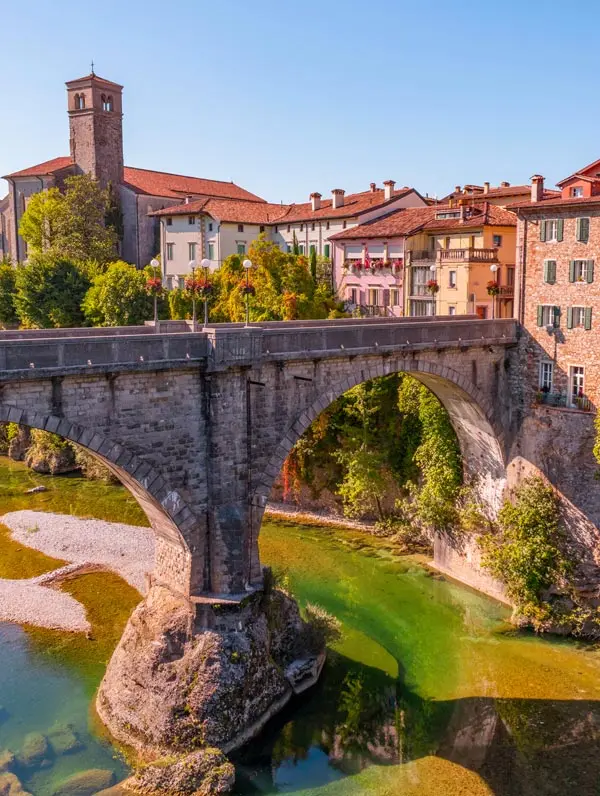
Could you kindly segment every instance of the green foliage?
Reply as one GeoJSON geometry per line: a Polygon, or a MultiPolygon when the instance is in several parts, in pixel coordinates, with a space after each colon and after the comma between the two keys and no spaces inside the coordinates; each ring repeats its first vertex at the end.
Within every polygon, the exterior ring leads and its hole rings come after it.
{"type": "Polygon", "coordinates": [[[491,573],[505,584],[508,596],[515,604],[519,613],[530,618],[537,624],[550,618],[550,608],[544,601],[544,592],[553,585],[563,583],[568,571],[567,562],[561,550],[563,531],[560,524],[558,499],[552,487],[539,477],[531,477],[523,482],[514,492],[511,499],[505,501],[498,517],[497,532],[484,535],[479,539],[483,554],[482,563],[491,573]]]}
{"type": "Polygon", "coordinates": [[[57,188],[51,188],[32,196],[20,222],[19,231],[27,243],[31,255],[44,254],[81,264],[92,261],[102,267],[115,258],[118,233],[113,226],[106,226],[107,216],[113,225],[119,226],[119,214],[114,193],[112,199],[109,191],[103,189],[89,174],[68,177],[65,181],[65,192],[61,193],[57,188]]]}
{"type": "Polygon", "coordinates": [[[345,514],[349,517],[359,517],[374,511],[381,521],[385,516],[382,505],[388,484],[385,475],[383,459],[377,451],[365,445],[353,450],[340,451],[337,455],[338,461],[342,464],[344,472],[343,478],[338,487],[337,491],[342,500],[345,514]]]}
{"type": "Polygon", "coordinates": [[[38,472],[43,472],[52,474],[71,471],[76,469],[74,449],[70,443],[63,438],[55,434],[33,428],[30,433],[31,442],[25,456],[25,463],[38,472]]]}
{"type": "MultiPolygon", "coordinates": [[[[171,319],[184,320],[188,320],[192,318],[193,312],[193,308],[192,299],[186,291],[180,288],[177,288],[169,291],[168,295],[169,315],[171,319]]],[[[198,300],[197,305],[197,312],[200,303],[198,300]]]]}
{"type": "Polygon", "coordinates": [[[305,641],[310,651],[317,653],[323,650],[326,645],[334,644],[342,638],[342,626],[340,621],[321,606],[311,603],[306,603],[304,610],[304,618],[307,625],[305,635],[305,641]]]}
{"type": "Polygon", "coordinates": [[[118,478],[104,465],[100,459],[93,455],[86,449],[78,445],[71,443],[74,453],[75,465],[81,472],[84,477],[90,480],[100,481],[107,484],[115,484],[119,483],[118,478]]]}
{"type": "Polygon", "coordinates": [[[22,325],[27,328],[71,327],[84,325],[84,316],[80,305],[90,285],[88,277],[72,262],[47,254],[37,254],[32,256],[26,264],[18,268],[16,274],[16,293],[14,297],[15,308],[22,325]]]}
{"type": "Polygon", "coordinates": [[[593,450],[593,454],[599,465],[600,463],[600,413],[597,413],[594,421],[595,431],[595,440],[593,450]]]}
{"type": "Polygon", "coordinates": [[[146,289],[147,274],[122,261],[117,261],[109,265],[105,272],[96,276],[83,302],[82,308],[89,323],[96,326],[140,325],[153,317],[153,301],[146,289]]]}
{"type": "Polygon", "coordinates": [[[107,207],[105,215],[105,223],[106,227],[113,230],[119,241],[122,241],[124,236],[124,223],[119,194],[112,182],[110,182],[107,191],[107,207]]]}
{"type": "Polygon", "coordinates": [[[316,250],[313,246],[310,253],[310,269],[311,277],[315,286],[317,285],[317,257],[316,250]]]}
{"type": "Polygon", "coordinates": [[[18,323],[18,318],[14,302],[16,287],[16,269],[8,262],[2,262],[0,265],[0,325],[4,326],[18,323]]]}

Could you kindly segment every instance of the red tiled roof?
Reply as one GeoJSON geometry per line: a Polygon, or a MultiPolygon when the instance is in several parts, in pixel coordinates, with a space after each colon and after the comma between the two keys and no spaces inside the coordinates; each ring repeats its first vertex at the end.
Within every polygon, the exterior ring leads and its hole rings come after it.
{"type": "Polygon", "coordinates": [[[124,166],[124,183],[138,193],[157,196],[183,199],[187,195],[211,196],[257,202],[264,202],[265,200],[233,183],[174,174],[124,166]]]}
{"type": "Polygon", "coordinates": [[[335,240],[407,236],[421,229],[435,230],[442,229],[460,229],[479,227],[484,225],[497,226],[516,226],[516,216],[511,212],[483,201],[471,207],[476,211],[462,222],[459,218],[443,219],[436,219],[437,212],[449,210],[457,212],[459,208],[440,205],[427,207],[399,209],[382,218],[371,221],[333,235],[331,239],[335,240]]]}
{"type": "Polygon", "coordinates": [[[5,178],[36,176],[45,176],[64,169],[74,164],[71,157],[58,157],[19,171],[9,174],[5,178]]]}
{"type": "Polygon", "coordinates": [[[311,202],[288,205],[288,212],[285,218],[285,222],[314,221],[321,219],[343,218],[352,217],[368,211],[377,207],[385,206],[385,204],[408,194],[415,189],[408,187],[394,190],[392,199],[385,201],[384,190],[380,189],[347,195],[343,207],[333,208],[331,199],[322,201],[320,209],[313,211],[311,202]]]}
{"type": "MultiPolygon", "coordinates": [[[[445,203],[450,199],[457,199],[455,200],[474,198],[480,201],[484,201],[491,198],[507,198],[513,196],[517,197],[523,195],[530,195],[531,189],[531,185],[513,185],[502,187],[501,186],[490,188],[487,194],[483,192],[483,190],[470,193],[457,192],[453,192],[444,198],[441,202],[445,203]]],[[[554,196],[559,195],[560,191],[548,190],[547,192],[554,196]]]]}
{"type": "Polygon", "coordinates": [[[570,197],[566,198],[560,197],[544,197],[541,201],[535,202],[522,202],[514,203],[509,206],[513,210],[541,208],[563,206],[568,207],[574,205],[584,205],[588,204],[593,205],[600,203],[600,195],[589,197],[570,197]]]}
{"type": "Polygon", "coordinates": [[[585,176],[589,177],[594,175],[586,175],[586,173],[592,170],[596,171],[596,170],[600,169],[600,159],[599,159],[578,170],[576,173],[570,175],[557,183],[560,188],[564,184],[570,180],[575,177],[581,177],[585,176]]]}
{"type": "Polygon", "coordinates": [[[92,79],[104,84],[111,85],[121,89],[123,88],[123,86],[112,81],[103,78],[99,76],[92,72],[85,76],[72,80],[66,82],[67,86],[92,79]]]}
{"type": "Polygon", "coordinates": [[[208,214],[220,221],[261,224],[272,223],[285,215],[288,207],[284,205],[261,202],[255,202],[209,198],[204,198],[197,200],[169,207],[156,211],[149,215],[160,216],[191,215],[203,212],[208,214]]]}

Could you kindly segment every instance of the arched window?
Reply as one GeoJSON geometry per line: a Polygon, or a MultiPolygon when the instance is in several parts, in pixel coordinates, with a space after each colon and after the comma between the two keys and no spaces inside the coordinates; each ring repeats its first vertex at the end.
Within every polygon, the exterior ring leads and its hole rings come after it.
{"type": "Polygon", "coordinates": [[[81,94],[76,94],[74,100],[75,98],[75,109],[84,109],[85,107],[85,95],[81,94]]]}
{"type": "Polygon", "coordinates": [[[113,111],[113,99],[111,95],[107,96],[103,94],[101,97],[102,105],[102,109],[105,111],[113,111]]]}

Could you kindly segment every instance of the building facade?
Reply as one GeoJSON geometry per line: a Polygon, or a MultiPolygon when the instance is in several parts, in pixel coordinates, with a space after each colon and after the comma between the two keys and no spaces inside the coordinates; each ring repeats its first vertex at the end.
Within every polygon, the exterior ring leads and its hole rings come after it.
{"type": "Polygon", "coordinates": [[[372,315],[414,316],[476,314],[482,317],[512,317],[515,273],[516,216],[511,212],[487,203],[456,203],[451,199],[448,204],[396,211],[333,236],[336,253],[335,279],[339,294],[352,307],[372,315]],[[491,282],[497,284],[490,295],[491,282]]]}
{"type": "Polygon", "coordinates": [[[264,203],[263,199],[233,183],[179,175],[125,166],[123,153],[122,98],[123,86],[91,74],[67,83],[67,110],[69,122],[70,154],[4,176],[8,184],[8,195],[0,201],[0,257],[9,257],[14,263],[27,259],[27,245],[19,234],[19,224],[30,197],[34,194],[52,187],[63,188],[65,179],[76,174],[88,173],[104,187],[112,185],[120,199],[123,216],[124,232],[119,254],[124,260],[143,267],[159,252],[160,238],[158,220],[151,214],[156,210],[192,199],[215,197],[251,203],[264,203]]]}

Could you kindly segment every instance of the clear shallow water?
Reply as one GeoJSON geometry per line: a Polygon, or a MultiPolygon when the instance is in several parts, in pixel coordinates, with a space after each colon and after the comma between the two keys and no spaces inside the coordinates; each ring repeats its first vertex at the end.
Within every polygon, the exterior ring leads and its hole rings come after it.
{"type": "MultiPolygon", "coordinates": [[[[572,642],[551,642],[512,633],[506,623],[508,610],[474,592],[433,576],[414,562],[395,560],[376,541],[357,533],[266,522],[261,533],[262,560],[288,575],[291,588],[300,600],[319,603],[342,620],[346,636],[330,656],[320,685],[291,704],[238,758],[237,794],[295,794],[299,796],[460,796],[600,796],[600,652],[572,642]]],[[[23,784],[36,796],[49,796],[67,775],[90,768],[112,769],[120,778],[127,773],[123,762],[96,734],[90,705],[124,616],[114,612],[114,603],[128,599],[127,613],[134,603],[108,576],[94,575],[71,586],[100,617],[94,624],[97,640],[85,644],[59,634],[0,625],[0,704],[7,709],[0,719],[0,748],[18,749],[28,731],[46,732],[57,722],[72,724],[86,748],[56,760],[51,768],[26,773],[23,784]]],[[[117,487],[96,486],[61,478],[43,480],[52,488],[27,506],[76,513],[116,520],[124,505],[135,515],[125,492],[117,487]]],[[[23,484],[31,486],[29,473],[0,461],[0,512],[22,507],[23,484]]],[[[11,549],[13,567],[23,554],[11,549]]]]}

